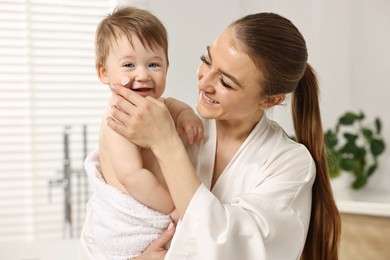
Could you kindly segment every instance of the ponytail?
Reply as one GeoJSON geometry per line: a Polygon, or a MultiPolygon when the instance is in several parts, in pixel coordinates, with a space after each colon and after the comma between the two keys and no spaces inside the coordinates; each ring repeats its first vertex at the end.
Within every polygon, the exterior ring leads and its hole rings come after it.
{"type": "Polygon", "coordinates": [[[273,13],[259,13],[246,16],[232,23],[237,38],[244,48],[245,52],[251,57],[263,75],[259,83],[263,95],[273,96],[272,95],[292,93],[292,109],[295,134],[298,141],[307,147],[316,164],[316,177],[312,189],[312,204],[310,224],[301,260],[338,260],[338,248],[341,224],[340,217],[332,192],[328,173],[318,96],[319,89],[316,76],[311,66],[307,64],[308,55],[305,41],[301,33],[288,19],[273,13]]]}
{"type": "Polygon", "coordinates": [[[328,173],[322,125],[319,106],[319,89],[316,75],[311,66],[307,64],[304,75],[298,84],[293,94],[292,107],[293,120],[296,137],[299,143],[304,144],[310,152],[316,164],[316,176],[312,190],[312,205],[310,223],[306,241],[301,258],[303,260],[334,260],[338,259],[338,248],[340,236],[341,222],[339,212],[336,206],[332,192],[328,173]]]}

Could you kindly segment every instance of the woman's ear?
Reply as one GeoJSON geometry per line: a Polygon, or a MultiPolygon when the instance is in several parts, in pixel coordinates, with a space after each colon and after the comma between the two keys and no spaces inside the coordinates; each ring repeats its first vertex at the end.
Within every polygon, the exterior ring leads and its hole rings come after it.
{"type": "Polygon", "coordinates": [[[266,96],[264,99],[259,105],[261,109],[265,110],[270,108],[276,105],[278,105],[284,102],[285,100],[285,94],[276,94],[278,95],[266,96]]]}
{"type": "Polygon", "coordinates": [[[97,75],[100,81],[104,84],[109,84],[108,74],[106,69],[104,65],[102,64],[98,64],[96,67],[97,75]]]}

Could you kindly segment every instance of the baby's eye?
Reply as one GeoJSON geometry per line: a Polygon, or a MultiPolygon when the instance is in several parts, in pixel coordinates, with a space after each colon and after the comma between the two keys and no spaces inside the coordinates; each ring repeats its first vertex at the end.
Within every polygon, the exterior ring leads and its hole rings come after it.
{"type": "Polygon", "coordinates": [[[127,63],[123,65],[125,66],[124,67],[128,68],[132,68],[135,67],[133,63],[127,63]]]}
{"type": "Polygon", "coordinates": [[[160,67],[160,64],[156,63],[153,63],[149,64],[149,67],[152,68],[156,68],[160,67]]]}

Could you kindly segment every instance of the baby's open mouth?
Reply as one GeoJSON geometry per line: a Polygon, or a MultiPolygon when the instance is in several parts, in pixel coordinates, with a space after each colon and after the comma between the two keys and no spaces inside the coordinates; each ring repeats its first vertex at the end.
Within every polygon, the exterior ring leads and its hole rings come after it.
{"type": "Polygon", "coordinates": [[[131,89],[135,92],[146,92],[151,90],[151,88],[135,88],[137,89],[133,88],[131,89]]]}

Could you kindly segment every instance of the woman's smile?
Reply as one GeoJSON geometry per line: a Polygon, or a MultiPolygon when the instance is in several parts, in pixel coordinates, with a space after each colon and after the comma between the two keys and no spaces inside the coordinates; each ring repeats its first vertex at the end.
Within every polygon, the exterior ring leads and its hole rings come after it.
{"type": "Polygon", "coordinates": [[[204,91],[201,91],[200,94],[200,99],[202,99],[205,103],[210,104],[219,104],[219,102],[212,99],[207,96],[204,91]]]}

